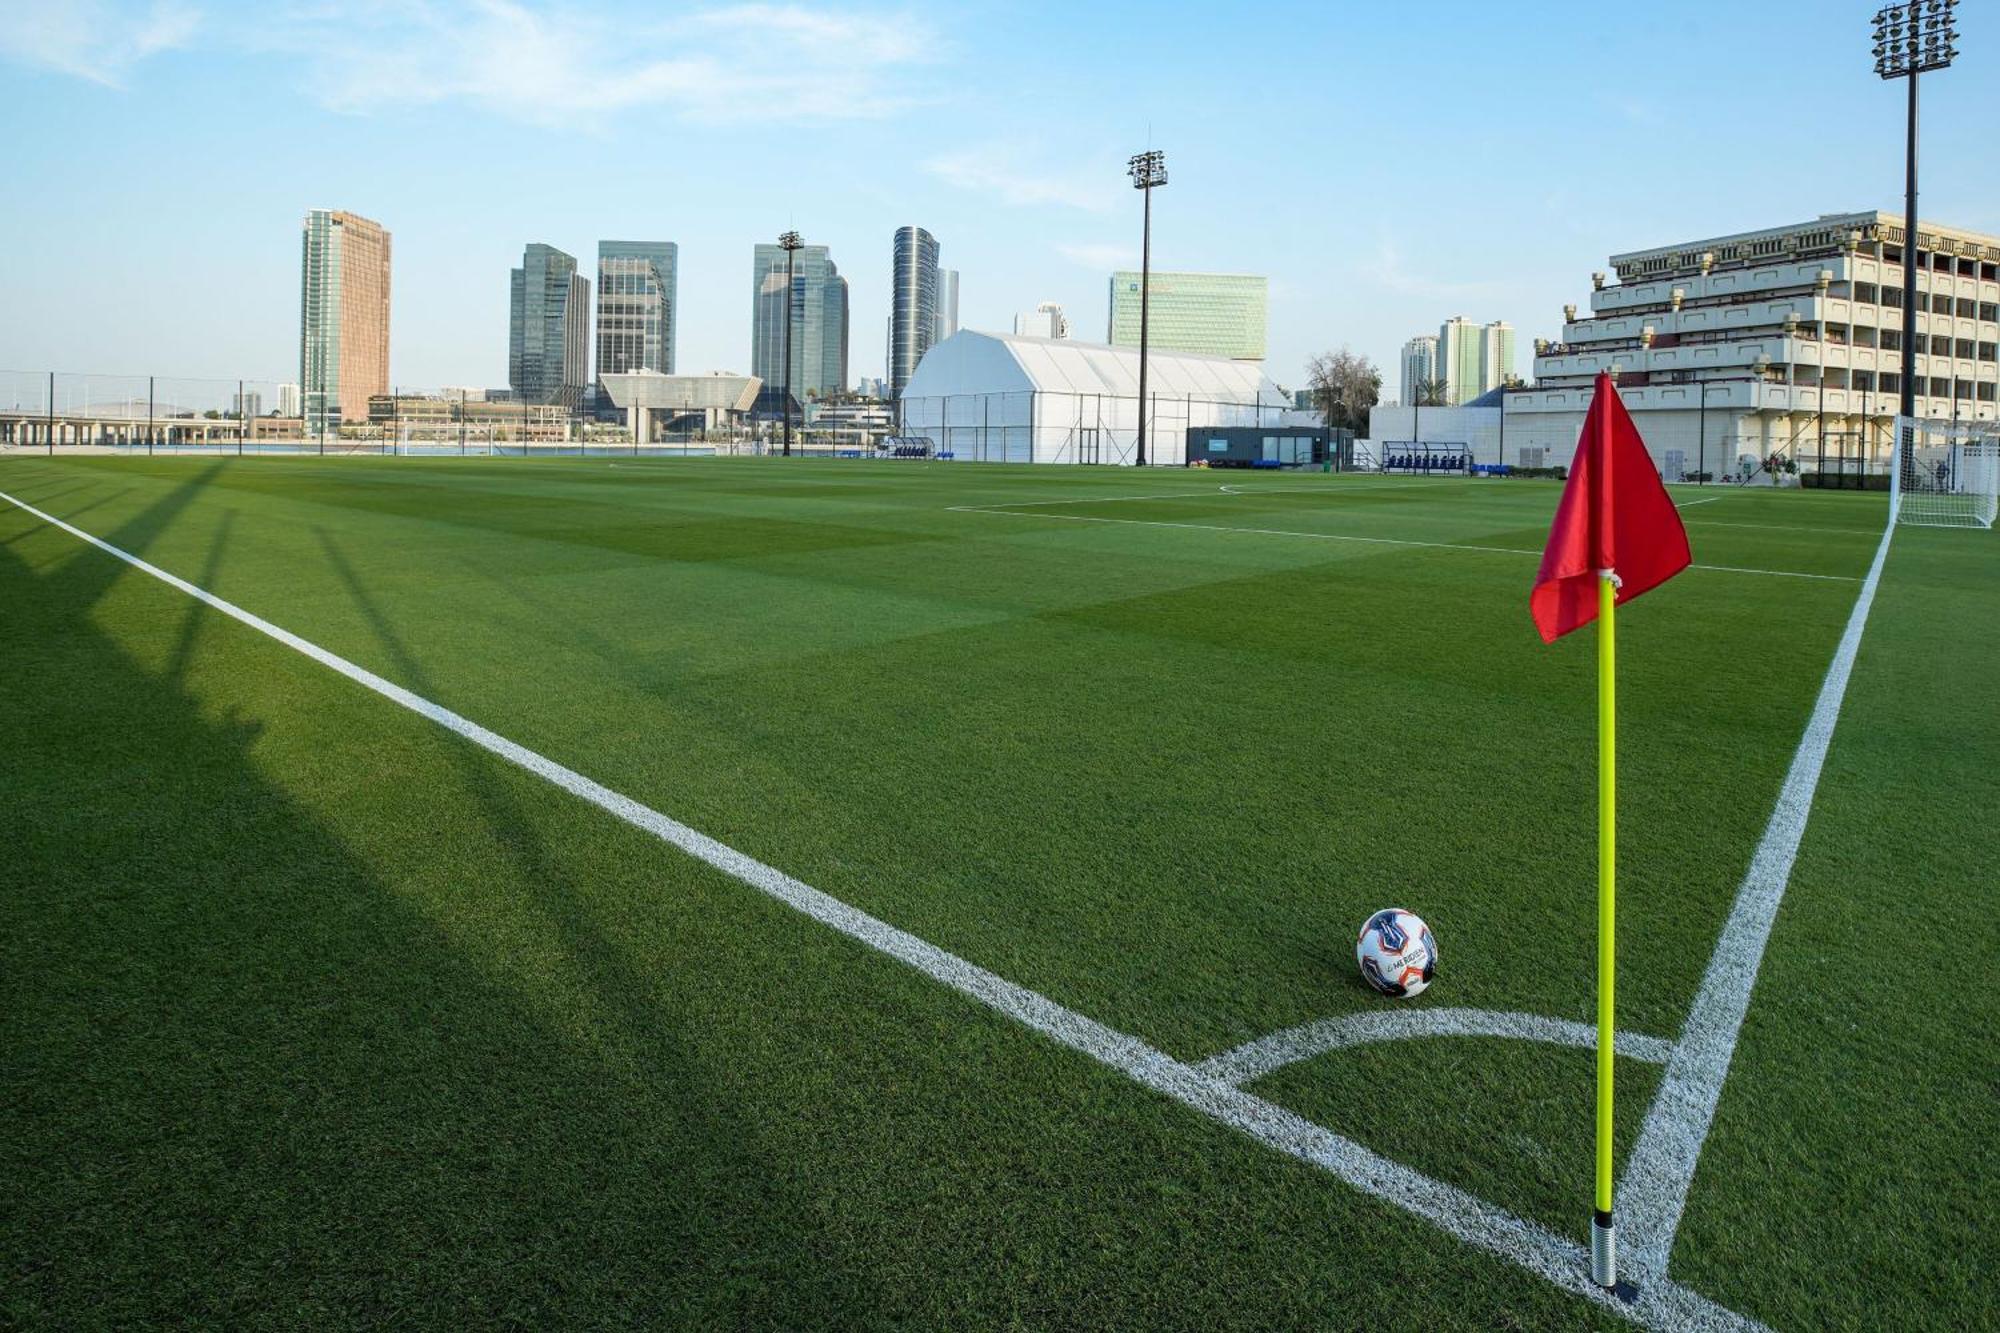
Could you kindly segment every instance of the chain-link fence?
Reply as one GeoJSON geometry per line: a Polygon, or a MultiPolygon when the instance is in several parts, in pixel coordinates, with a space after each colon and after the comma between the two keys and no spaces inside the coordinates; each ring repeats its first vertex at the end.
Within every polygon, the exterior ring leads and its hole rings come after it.
{"type": "MultiPolygon", "coordinates": [[[[0,453],[89,454],[361,454],[410,456],[647,454],[667,456],[763,452],[778,445],[778,427],[744,418],[716,420],[697,414],[639,440],[622,420],[598,420],[558,405],[519,403],[504,393],[468,388],[425,389],[402,386],[366,398],[360,409],[322,411],[294,384],[271,380],[0,370],[0,453]]],[[[799,433],[796,451],[834,453],[838,442],[830,433],[813,440],[799,433]]]]}
{"type": "MultiPolygon", "coordinates": [[[[396,388],[367,398],[360,408],[321,409],[294,384],[267,379],[231,379],[36,371],[0,371],[0,453],[399,455],[716,455],[776,452],[787,448],[781,423],[761,416],[693,412],[650,420],[640,439],[620,413],[607,421],[557,405],[521,403],[500,392],[466,388],[396,388]]],[[[935,455],[963,461],[1128,464],[1137,460],[1140,423],[1136,396],[1035,390],[908,399],[900,403],[900,433],[931,439],[935,455]]],[[[1177,466],[1187,461],[1186,440],[1190,428],[1285,425],[1289,405],[1154,394],[1145,423],[1148,463],[1177,466]]],[[[886,428],[876,422],[821,420],[809,423],[795,420],[788,447],[794,455],[871,458],[886,428]]]]}

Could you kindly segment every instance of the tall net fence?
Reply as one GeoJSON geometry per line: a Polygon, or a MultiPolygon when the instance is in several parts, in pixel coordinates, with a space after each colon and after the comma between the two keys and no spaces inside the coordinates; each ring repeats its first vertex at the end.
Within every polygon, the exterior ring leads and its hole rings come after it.
{"type": "MultiPolygon", "coordinates": [[[[565,405],[519,402],[503,391],[456,387],[421,388],[404,385],[338,405],[278,380],[0,370],[0,456],[11,454],[534,456],[754,454],[779,451],[821,457],[864,458],[882,455],[891,434],[928,440],[927,457],[969,461],[1128,465],[1138,461],[1141,417],[1136,396],[1047,390],[1012,391],[904,399],[899,405],[829,401],[795,413],[790,438],[772,413],[699,407],[651,409],[637,416],[619,408],[597,415],[565,405]]],[[[1190,430],[1286,424],[1286,405],[1158,393],[1147,395],[1145,460],[1152,465],[1183,465],[1190,430]]]]}
{"type": "MultiPolygon", "coordinates": [[[[517,402],[499,390],[398,386],[331,411],[291,383],[269,379],[0,370],[0,454],[360,454],[418,456],[462,455],[643,454],[675,455],[761,452],[775,444],[778,427],[741,416],[725,420],[694,413],[638,439],[621,414],[604,421],[560,405],[517,402]]],[[[827,437],[818,443],[830,453],[834,441],[827,437]]]]}
{"type": "Polygon", "coordinates": [[[167,450],[235,451],[287,444],[295,448],[304,443],[294,390],[274,380],[197,378],[96,373],[0,371],[0,451],[75,452],[138,452],[167,450]]]}
{"type": "Polygon", "coordinates": [[[1892,510],[1898,523],[1917,526],[1992,528],[2000,502],[2000,428],[1991,422],[1959,423],[1933,419],[1898,417],[1899,458],[1894,475],[1892,510]]]}

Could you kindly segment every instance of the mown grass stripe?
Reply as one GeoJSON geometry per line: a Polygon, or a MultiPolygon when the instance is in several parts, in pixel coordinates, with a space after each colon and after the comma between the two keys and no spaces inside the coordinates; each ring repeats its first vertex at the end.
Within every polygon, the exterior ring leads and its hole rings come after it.
{"type": "Polygon", "coordinates": [[[1563,1290],[1649,1326],[1667,1328],[1756,1328],[1761,1326],[1663,1278],[1651,1284],[1636,1304],[1627,1304],[1589,1282],[1584,1246],[1407,1166],[1163,1053],[1148,1044],[952,954],[478,724],[86,531],[1,491],[1,499],[288,647],[784,904],[1240,1133],[1336,1176],[1360,1190],[1426,1220],[1463,1242],[1517,1265],[1563,1290]]]}

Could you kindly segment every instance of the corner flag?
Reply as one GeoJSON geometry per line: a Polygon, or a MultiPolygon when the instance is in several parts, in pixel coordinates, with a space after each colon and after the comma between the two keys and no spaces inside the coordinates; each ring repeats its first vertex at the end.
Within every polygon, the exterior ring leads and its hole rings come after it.
{"type": "Polygon", "coordinates": [[[1611,570],[1616,603],[1623,604],[1665,581],[1690,564],[1691,556],[1684,527],[1637,430],[1607,374],[1600,375],[1531,596],[1531,613],[1546,643],[1597,618],[1597,574],[1611,570]]]}
{"type": "Polygon", "coordinates": [[[1615,608],[1674,576],[1692,562],[1684,526],[1609,375],[1600,374],[1531,595],[1531,614],[1545,643],[1599,620],[1599,891],[1595,1203],[1591,1252],[1593,1281],[1606,1289],[1616,1285],[1616,1246],[1613,1213],[1612,1119],[1615,1015],[1615,608]]]}

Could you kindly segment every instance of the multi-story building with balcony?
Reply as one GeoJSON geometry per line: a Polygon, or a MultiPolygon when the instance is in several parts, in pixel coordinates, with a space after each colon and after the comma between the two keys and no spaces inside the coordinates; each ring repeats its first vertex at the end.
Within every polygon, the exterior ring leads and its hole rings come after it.
{"type": "Polygon", "coordinates": [[[1823,215],[1814,221],[1611,256],[1615,282],[1595,273],[1588,314],[1568,306],[1561,341],[1536,340],[1535,384],[1505,394],[1505,462],[1565,462],[1573,452],[1597,373],[1609,372],[1668,481],[1697,472],[1740,473],[1746,463],[1784,454],[1804,469],[1863,461],[1887,465],[1906,358],[1914,365],[1917,415],[1945,419],[2000,419],[2000,238],[1924,222],[1916,229],[1917,337],[1914,349],[1902,347],[1903,264],[1912,248],[1902,216],[1871,211],[1823,215]]]}

